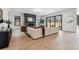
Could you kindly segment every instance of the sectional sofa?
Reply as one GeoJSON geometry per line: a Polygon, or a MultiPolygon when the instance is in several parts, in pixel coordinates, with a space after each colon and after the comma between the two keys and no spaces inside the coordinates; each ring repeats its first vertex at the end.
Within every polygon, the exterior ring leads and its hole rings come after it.
{"type": "Polygon", "coordinates": [[[59,29],[57,28],[49,27],[51,28],[45,27],[44,34],[42,32],[44,31],[40,28],[36,28],[28,27],[27,29],[27,33],[34,39],[40,38],[46,36],[56,33],[58,33],[59,29]]]}

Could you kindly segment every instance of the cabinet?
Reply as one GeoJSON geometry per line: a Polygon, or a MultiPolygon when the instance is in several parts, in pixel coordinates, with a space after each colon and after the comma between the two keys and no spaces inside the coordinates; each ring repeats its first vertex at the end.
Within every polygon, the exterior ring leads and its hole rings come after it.
{"type": "Polygon", "coordinates": [[[21,30],[22,32],[26,32],[26,26],[21,26],[21,30]]]}
{"type": "Polygon", "coordinates": [[[10,28],[10,31],[1,31],[0,34],[0,49],[3,48],[10,46],[9,45],[10,40],[12,35],[12,30],[10,28]]]}

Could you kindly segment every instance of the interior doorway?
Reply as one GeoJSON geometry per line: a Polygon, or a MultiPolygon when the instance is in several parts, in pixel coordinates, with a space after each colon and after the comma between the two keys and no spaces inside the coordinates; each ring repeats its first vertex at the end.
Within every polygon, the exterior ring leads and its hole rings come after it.
{"type": "Polygon", "coordinates": [[[21,28],[21,16],[19,16],[15,15],[14,18],[14,28],[12,29],[16,30],[20,30],[21,28]]]}

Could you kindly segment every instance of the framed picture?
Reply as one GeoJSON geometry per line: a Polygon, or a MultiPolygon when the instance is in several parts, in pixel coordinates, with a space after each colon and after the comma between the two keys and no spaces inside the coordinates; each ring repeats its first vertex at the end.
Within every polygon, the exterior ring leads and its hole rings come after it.
{"type": "Polygon", "coordinates": [[[14,21],[14,25],[16,26],[20,26],[21,24],[21,17],[19,16],[15,16],[14,21]]]}
{"type": "Polygon", "coordinates": [[[74,17],[70,16],[69,15],[66,19],[66,23],[72,23],[74,21],[74,17]]]}

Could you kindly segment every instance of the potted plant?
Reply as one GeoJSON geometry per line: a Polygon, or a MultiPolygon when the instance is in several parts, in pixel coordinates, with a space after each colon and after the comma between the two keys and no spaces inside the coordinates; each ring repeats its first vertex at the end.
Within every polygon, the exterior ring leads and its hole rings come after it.
{"type": "Polygon", "coordinates": [[[40,21],[40,25],[43,25],[45,20],[46,19],[42,19],[41,17],[40,21]]]}

